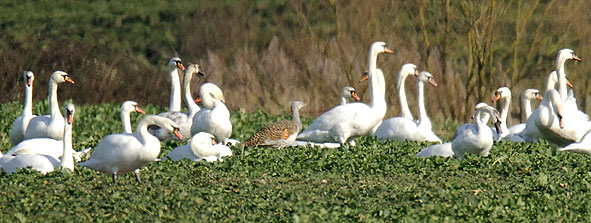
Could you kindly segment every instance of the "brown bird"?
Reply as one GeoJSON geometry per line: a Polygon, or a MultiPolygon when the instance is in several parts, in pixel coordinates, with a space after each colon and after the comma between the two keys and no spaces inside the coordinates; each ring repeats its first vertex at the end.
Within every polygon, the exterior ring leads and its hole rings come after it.
{"type": "Polygon", "coordinates": [[[280,149],[283,147],[290,145],[295,142],[295,140],[302,128],[301,121],[299,115],[299,110],[303,107],[307,105],[300,101],[294,101],[291,105],[292,116],[292,120],[283,120],[272,123],[265,126],[258,130],[254,135],[244,142],[243,147],[253,147],[257,146],[264,147],[272,147],[280,149]]]}

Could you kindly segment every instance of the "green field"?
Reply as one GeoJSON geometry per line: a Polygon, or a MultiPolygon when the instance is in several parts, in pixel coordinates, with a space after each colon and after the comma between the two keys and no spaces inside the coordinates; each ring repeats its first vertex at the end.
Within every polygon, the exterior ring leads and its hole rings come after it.
{"type": "MultiPolygon", "coordinates": [[[[233,148],[234,155],[216,163],[182,161],[178,162],[167,161],[152,163],[142,169],[144,184],[138,184],[131,173],[121,177],[117,185],[113,185],[110,176],[77,166],[73,173],[59,171],[43,175],[26,169],[12,175],[0,174],[1,222],[98,222],[109,221],[144,222],[167,221],[332,222],[352,221],[357,222],[457,222],[506,222],[510,221],[589,222],[591,206],[588,156],[560,152],[543,142],[539,144],[495,144],[489,157],[469,155],[462,161],[452,158],[415,158],[413,154],[429,144],[406,142],[380,142],[368,137],[361,137],[357,146],[329,149],[303,147],[278,150],[268,149],[247,149],[244,153],[238,148],[233,148]]],[[[121,131],[117,104],[77,105],[73,137],[76,150],[96,145],[104,135],[121,131]]],[[[250,114],[232,112],[233,137],[243,140],[257,130],[260,125],[289,116],[271,116],[261,112],[250,114]]],[[[13,119],[20,113],[20,103],[7,103],[0,106],[0,138],[2,151],[6,152],[11,146],[7,135],[13,119]]],[[[162,155],[180,144],[175,142],[162,143],[162,155]]],[[[46,113],[47,102],[36,102],[35,113],[46,113]]],[[[144,109],[150,115],[164,109],[148,106],[144,109]]],[[[132,122],[134,126],[143,115],[132,114],[132,122]]]]}

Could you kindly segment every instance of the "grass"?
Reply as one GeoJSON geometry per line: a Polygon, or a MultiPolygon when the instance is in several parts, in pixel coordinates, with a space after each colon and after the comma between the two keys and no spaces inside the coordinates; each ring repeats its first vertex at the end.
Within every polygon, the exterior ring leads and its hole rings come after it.
{"type": "MultiPolygon", "coordinates": [[[[167,221],[334,222],[354,221],[371,222],[443,222],[574,221],[579,222],[590,221],[591,202],[588,195],[591,190],[589,157],[575,154],[560,153],[546,143],[534,144],[518,144],[502,143],[494,145],[490,157],[469,155],[462,161],[452,158],[417,158],[413,155],[428,144],[411,142],[377,141],[370,137],[361,137],[354,148],[347,146],[337,149],[324,149],[305,147],[278,150],[268,149],[247,149],[243,154],[239,148],[233,148],[234,155],[216,163],[182,161],[178,162],[167,161],[151,163],[142,169],[144,184],[137,184],[132,174],[121,176],[118,185],[112,185],[110,176],[77,166],[74,172],[59,171],[43,175],[26,169],[12,175],[0,174],[0,199],[2,222],[76,221],[81,222],[140,221],[167,221]]],[[[121,131],[118,119],[118,104],[78,105],[74,126],[74,148],[78,150],[97,144],[104,135],[121,131]]],[[[287,116],[269,116],[262,112],[251,114],[232,112],[233,137],[243,140],[264,124],[287,116]]],[[[2,104],[0,129],[2,150],[6,152],[10,146],[7,135],[12,121],[21,108],[18,103],[2,104]]],[[[163,142],[161,156],[182,143],[163,142]]],[[[36,106],[37,113],[47,112],[47,102],[36,106]]],[[[156,113],[163,108],[146,106],[146,113],[156,113]]],[[[136,124],[142,115],[132,115],[132,123],[136,124]]]]}

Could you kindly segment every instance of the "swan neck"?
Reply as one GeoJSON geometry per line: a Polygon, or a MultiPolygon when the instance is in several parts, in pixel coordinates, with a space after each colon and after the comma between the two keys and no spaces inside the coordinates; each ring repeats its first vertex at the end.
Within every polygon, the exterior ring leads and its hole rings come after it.
{"type": "Polygon", "coordinates": [[[141,144],[146,145],[148,140],[151,138],[158,140],[155,136],[151,135],[148,131],[148,125],[153,124],[157,124],[147,118],[148,119],[145,118],[141,120],[136,129],[136,131],[137,137],[141,144]]]}
{"type": "Polygon", "coordinates": [[[430,121],[427,115],[424,102],[424,83],[421,81],[417,80],[417,101],[418,103],[417,108],[419,117],[419,123],[426,122],[430,122],[430,121]]]}
{"type": "Polygon", "coordinates": [[[480,132],[482,129],[487,128],[486,122],[488,122],[488,118],[486,116],[485,112],[478,110],[475,113],[475,117],[479,117],[474,119],[474,120],[477,126],[478,131],[480,132]]]}
{"type": "Polygon", "coordinates": [[[345,92],[342,92],[340,98],[340,105],[344,105],[348,103],[349,102],[348,100],[345,92]]]}
{"type": "Polygon", "coordinates": [[[32,116],[32,105],[33,89],[33,85],[29,86],[25,85],[26,86],[25,99],[24,103],[23,112],[22,111],[23,116],[32,116]]]}
{"type": "Polygon", "coordinates": [[[61,114],[59,110],[59,105],[57,96],[58,84],[58,83],[52,80],[52,81],[49,82],[49,93],[50,109],[50,113],[52,117],[61,114]]]}
{"type": "Polygon", "coordinates": [[[183,100],[188,109],[190,115],[191,114],[192,115],[198,111],[199,109],[198,105],[195,103],[193,98],[191,94],[190,86],[193,72],[187,70],[185,73],[183,81],[183,87],[182,91],[183,95],[183,100]]]}
{"type": "Polygon", "coordinates": [[[567,86],[566,81],[565,64],[566,60],[559,58],[558,57],[557,61],[558,85],[559,93],[562,100],[565,100],[567,97],[567,86]]]}
{"type": "Polygon", "coordinates": [[[508,113],[509,113],[509,109],[511,102],[511,96],[508,96],[503,98],[503,103],[501,113],[501,122],[506,125],[507,121],[508,113]]]}
{"type": "Polygon", "coordinates": [[[527,97],[522,96],[522,111],[524,118],[524,120],[527,120],[531,114],[532,113],[531,102],[527,97]]]}
{"type": "Polygon", "coordinates": [[[132,130],[130,116],[130,112],[128,111],[121,111],[120,116],[123,128],[123,132],[126,133],[132,133],[132,130]]]}
{"type": "Polygon", "coordinates": [[[176,68],[170,71],[171,85],[171,92],[169,108],[169,112],[177,111],[178,113],[181,109],[181,95],[180,82],[178,70],[176,68]]]}
{"type": "Polygon", "coordinates": [[[74,171],[73,149],[72,146],[72,124],[68,124],[66,119],[64,135],[63,136],[63,152],[60,164],[61,169],[68,169],[72,171],[74,171]]]}
{"type": "Polygon", "coordinates": [[[397,87],[399,99],[401,112],[400,116],[411,120],[415,120],[414,119],[408,105],[405,92],[405,81],[408,75],[404,74],[402,69],[398,76],[397,87]]]}

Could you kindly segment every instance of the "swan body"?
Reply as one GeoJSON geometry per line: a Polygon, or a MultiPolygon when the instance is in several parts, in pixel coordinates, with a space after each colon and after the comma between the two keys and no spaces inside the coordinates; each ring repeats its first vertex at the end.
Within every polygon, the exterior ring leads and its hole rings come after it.
{"type": "Polygon", "coordinates": [[[476,106],[476,110],[474,120],[474,124],[464,124],[457,129],[453,137],[452,144],[452,149],[454,154],[458,159],[462,160],[465,153],[479,154],[486,157],[489,153],[493,143],[493,134],[490,128],[486,124],[490,116],[492,116],[496,119],[495,124],[497,127],[497,131],[501,131],[498,127],[499,112],[495,108],[483,103],[476,106]]]}
{"type": "MultiPolygon", "coordinates": [[[[177,125],[171,120],[163,117],[152,115],[148,115],[140,121],[136,129],[136,133],[122,133],[109,135],[102,139],[91,154],[91,158],[79,165],[102,172],[112,174],[114,184],[119,175],[136,170],[156,160],[161,150],[160,141],[154,136],[147,132],[148,125],[156,125],[171,132],[180,139],[182,139],[177,125]]],[[[139,171],[136,171],[136,179],[141,182],[139,171]]]]}
{"type": "Polygon", "coordinates": [[[583,136],[579,142],[572,143],[558,150],[560,151],[578,153],[591,155],[591,131],[589,131],[583,136]]]}
{"type": "Polygon", "coordinates": [[[355,88],[348,86],[347,86],[342,89],[340,97],[341,105],[343,105],[349,103],[353,101],[359,101],[360,99],[357,94],[355,88]]]}
{"type": "Polygon", "coordinates": [[[431,128],[433,127],[427,115],[424,103],[424,83],[428,83],[436,87],[437,87],[432,75],[428,72],[422,70],[417,79],[417,89],[418,93],[417,95],[419,118],[418,122],[404,117],[395,117],[383,121],[374,134],[379,139],[388,139],[404,141],[406,140],[411,141],[424,141],[441,143],[441,139],[435,135],[431,128]]]}
{"type": "Polygon", "coordinates": [[[370,47],[368,58],[369,76],[369,87],[371,95],[371,104],[359,103],[352,103],[338,106],[324,113],[320,116],[305,130],[296,138],[299,140],[317,142],[336,142],[342,144],[347,142],[351,143],[354,138],[366,134],[384,117],[386,110],[386,104],[382,90],[379,82],[380,74],[376,70],[376,63],[378,54],[383,53],[393,53],[386,47],[384,42],[374,42],[370,47]]]}
{"type": "Polygon", "coordinates": [[[62,115],[59,110],[59,105],[57,97],[58,84],[68,82],[74,84],[74,81],[70,78],[68,74],[62,71],[56,71],[51,75],[49,83],[49,91],[50,111],[50,115],[38,116],[31,119],[25,133],[24,139],[39,138],[50,138],[60,140],[63,138],[64,123],[64,119],[62,115]]]}
{"type": "Polygon", "coordinates": [[[215,136],[217,141],[225,143],[231,134],[232,132],[232,125],[230,121],[230,115],[229,111],[225,105],[225,98],[220,88],[214,84],[210,83],[205,83],[200,88],[199,94],[204,108],[197,112],[193,118],[193,123],[191,129],[191,134],[193,135],[202,132],[207,132],[215,136]]]}
{"type": "Polygon", "coordinates": [[[254,146],[269,147],[282,148],[290,145],[294,143],[297,136],[302,128],[302,125],[299,114],[299,110],[307,104],[300,101],[294,101],[291,105],[292,116],[292,120],[283,120],[272,123],[267,125],[263,127],[247,140],[245,141],[244,146],[247,147],[256,147],[254,146]]]}
{"type": "MultiPolygon", "coordinates": [[[[60,143],[61,148],[61,152],[58,157],[56,154],[51,155],[49,154],[36,154],[32,153],[16,154],[10,152],[0,158],[0,168],[5,172],[9,174],[16,172],[19,169],[30,167],[30,168],[43,174],[54,171],[55,168],[74,170],[74,162],[72,144],[72,126],[75,109],[72,104],[66,104],[66,110],[67,118],[65,119],[63,140],[60,141],[49,139],[60,143]]],[[[29,140],[25,140],[18,145],[25,143],[29,140]]],[[[44,149],[52,150],[55,148],[45,148],[44,149]]],[[[41,143],[36,146],[43,146],[41,143]]]]}
{"type": "MultiPolygon", "coordinates": [[[[531,105],[531,101],[534,100],[542,101],[543,98],[540,93],[539,90],[535,89],[526,89],[523,93],[521,97],[522,109],[522,115],[524,116],[524,120],[526,120],[531,116],[532,110],[531,105]]],[[[525,129],[526,125],[525,123],[521,123],[512,126],[508,128],[510,134],[519,134],[525,129]]]]}
{"type": "Polygon", "coordinates": [[[10,133],[10,139],[14,146],[15,145],[22,141],[24,137],[26,129],[31,119],[36,116],[32,114],[32,107],[33,85],[34,79],[35,77],[33,72],[28,70],[24,72],[25,92],[25,98],[22,115],[16,118],[13,123],[10,133]]]}
{"type": "Polygon", "coordinates": [[[219,161],[223,161],[221,157],[228,156],[232,156],[232,151],[228,146],[224,145],[217,144],[214,136],[205,132],[201,132],[194,135],[190,140],[188,144],[178,147],[166,154],[163,160],[170,159],[176,161],[183,159],[188,159],[194,161],[199,161],[204,159],[209,162],[219,161]]]}
{"type": "Polygon", "coordinates": [[[435,144],[428,147],[424,148],[415,155],[416,157],[420,157],[427,158],[433,156],[450,157],[454,156],[454,153],[452,149],[452,143],[450,142],[446,142],[448,143],[435,144]]]}

